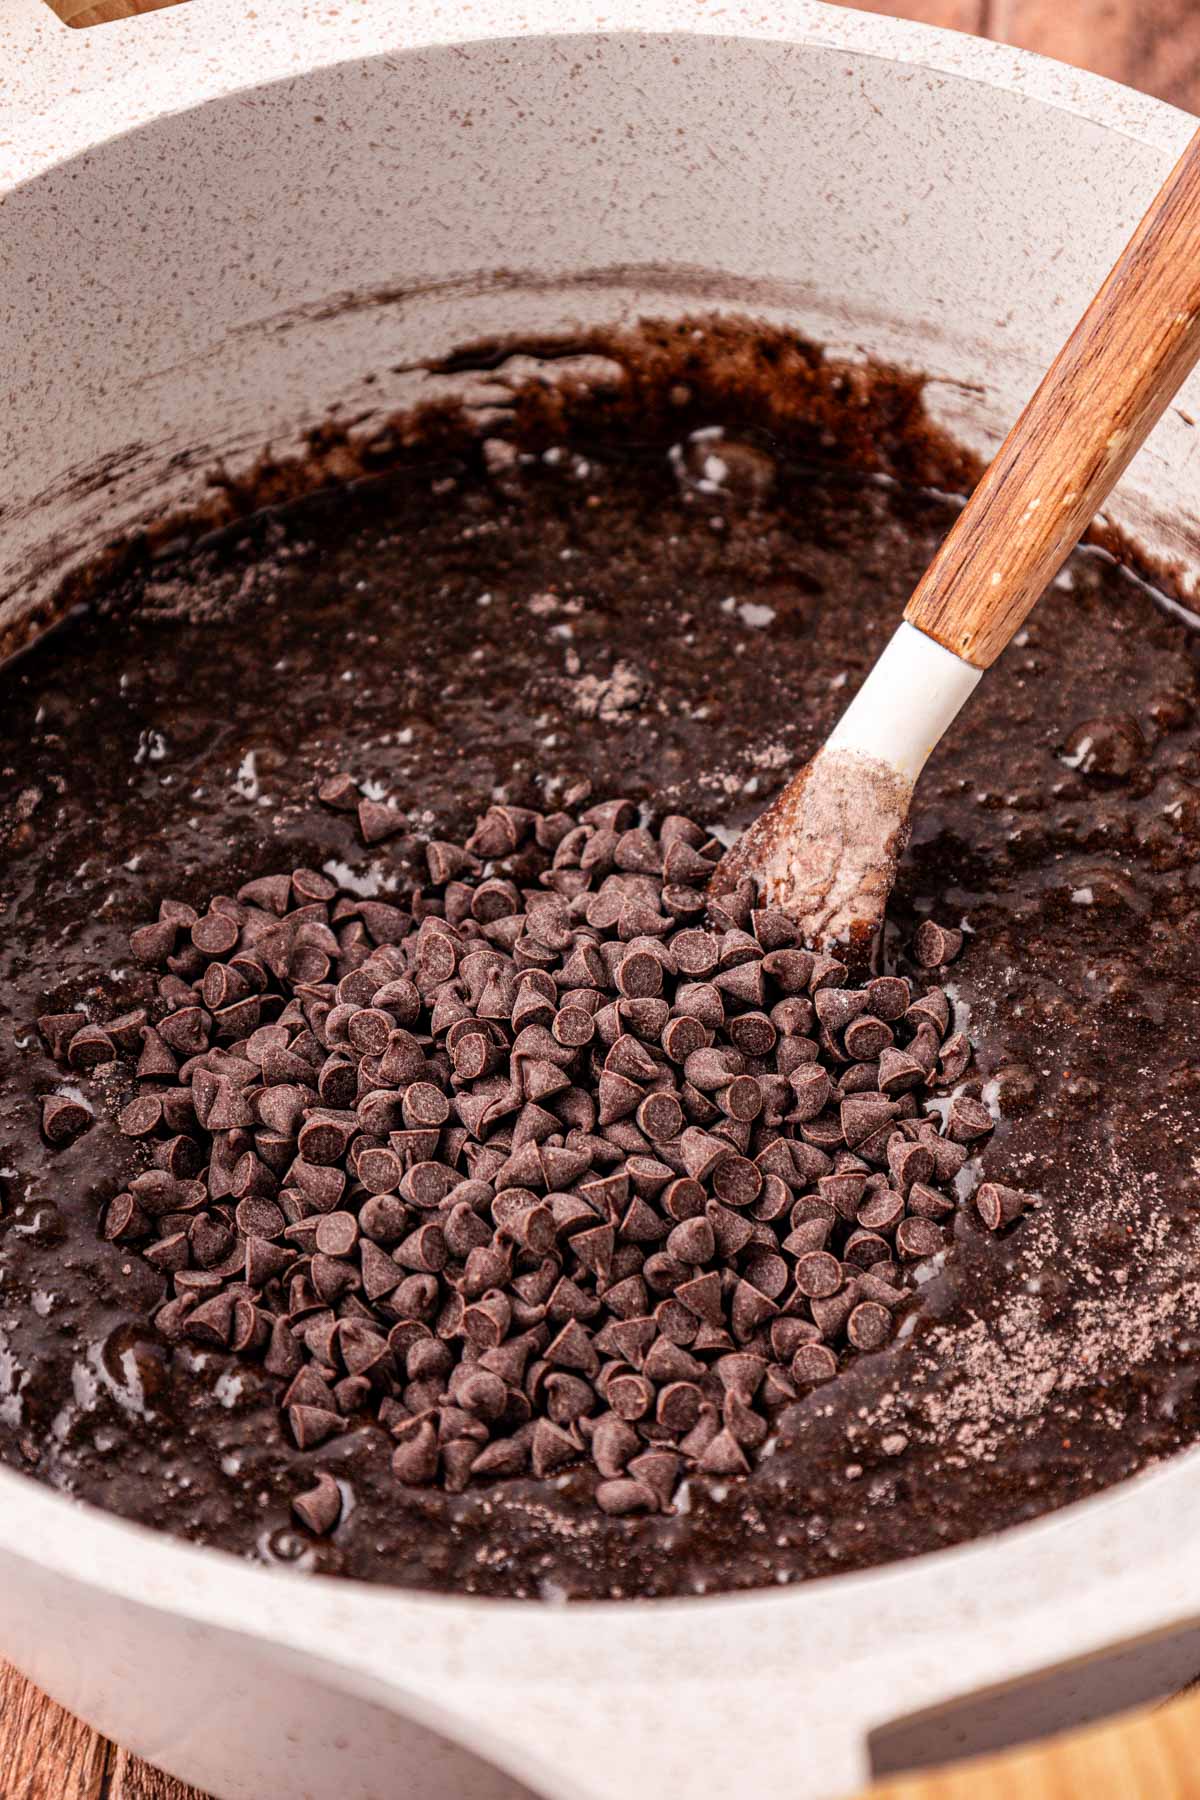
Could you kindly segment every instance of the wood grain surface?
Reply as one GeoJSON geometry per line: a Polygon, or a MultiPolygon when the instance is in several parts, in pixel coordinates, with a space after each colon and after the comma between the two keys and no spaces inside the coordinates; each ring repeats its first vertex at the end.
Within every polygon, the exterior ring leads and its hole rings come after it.
{"type": "Polygon", "coordinates": [[[897,1779],[875,1786],[860,1800],[1193,1800],[1200,1791],[1200,1699],[1189,1696],[1157,1709],[1148,1709],[1029,1749],[964,1763],[939,1772],[897,1779]]]}
{"type": "Polygon", "coordinates": [[[977,35],[987,35],[989,6],[993,0],[907,0],[907,4],[893,4],[888,0],[854,0],[858,10],[908,19],[914,21],[973,33],[977,35]]]}
{"type": "Polygon", "coordinates": [[[1200,110],[1200,9],[1194,0],[987,0],[986,35],[1085,68],[1143,90],[1192,112],[1200,110]]]}
{"type": "MultiPolygon", "coordinates": [[[[898,1779],[872,1790],[871,1800],[1185,1800],[1200,1793],[1200,1698],[1190,1695],[1167,1706],[1003,1758],[968,1764],[934,1775],[898,1779]]],[[[1193,0],[899,0],[858,0],[863,9],[992,36],[1129,83],[1190,110],[1200,109],[1200,6],[1193,0]]],[[[0,1800],[205,1800],[201,1796],[99,1738],[11,1671],[0,1669],[0,1800]]],[[[159,0],[48,0],[55,10],[81,27],[107,21],[114,31],[130,13],[176,2],[159,0]]]]}

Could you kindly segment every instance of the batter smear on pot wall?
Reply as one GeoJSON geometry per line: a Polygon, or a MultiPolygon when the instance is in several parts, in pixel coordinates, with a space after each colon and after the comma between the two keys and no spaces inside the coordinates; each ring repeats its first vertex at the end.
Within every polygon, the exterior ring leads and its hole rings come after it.
{"type": "Polygon", "coordinates": [[[15,1467],[131,1517],[270,1561],[417,1585],[550,1598],[691,1592],[785,1582],[938,1547],[1058,1506],[1175,1450],[1197,1436],[1195,864],[1200,835],[1194,638],[1145,585],[1095,551],[1079,552],[923,777],[879,964],[867,982],[806,951],[749,900],[705,908],[704,867],[829,731],[951,518],[962,466],[922,421],[918,386],[885,372],[838,371],[787,337],[717,326],[647,331],[606,345],[601,380],[576,381],[556,354],[489,436],[447,407],[377,449],[376,479],[294,500],[197,543],[136,548],[91,607],[0,677],[3,1059],[0,1069],[0,1448],[15,1467]]]}

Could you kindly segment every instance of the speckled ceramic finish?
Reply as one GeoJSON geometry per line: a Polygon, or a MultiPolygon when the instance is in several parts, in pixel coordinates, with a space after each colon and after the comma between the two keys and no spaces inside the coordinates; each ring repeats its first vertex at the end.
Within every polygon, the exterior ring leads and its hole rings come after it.
{"type": "MultiPolygon", "coordinates": [[[[121,529],[196,497],[213,467],[286,450],[333,409],[364,421],[431,391],[427,359],[481,335],[723,305],[785,321],[837,347],[930,371],[932,408],[966,440],[987,447],[1011,419],[1192,128],[1184,115],[1106,83],[970,39],[792,0],[769,9],[668,0],[462,4],[209,0],[88,31],[67,32],[37,0],[7,0],[0,28],[0,352],[7,379],[0,425],[0,630],[13,634],[70,568],[121,529]]],[[[226,1800],[361,1800],[401,1791],[433,1800],[502,1800],[517,1779],[563,1800],[688,1793],[695,1800],[796,1800],[848,1790],[866,1774],[865,1733],[897,1715],[1146,1633],[1142,1675],[1166,1688],[1195,1669],[1168,1629],[1200,1614],[1200,1545],[1193,1528],[1200,1464],[1194,1454],[1080,1508],[994,1541],[875,1573],[745,1598],[570,1609],[419,1597],[267,1572],[137,1531],[0,1471],[0,1651],[97,1726],[226,1800]]],[[[1192,567],[1200,499],[1195,381],[1131,469],[1111,512],[1148,544],[1192,567]]],[[[1094,1703],[1121,1704],[1124,1680],[1081,1671],[1094,1703]]],[[[916,1743],[931,1758],[953,1743],[934,1723],[916,1743]]]]}

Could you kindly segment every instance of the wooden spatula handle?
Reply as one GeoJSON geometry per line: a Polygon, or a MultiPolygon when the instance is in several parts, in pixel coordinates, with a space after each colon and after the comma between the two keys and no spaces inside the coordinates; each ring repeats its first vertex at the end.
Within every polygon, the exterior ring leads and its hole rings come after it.
{"type": "Polygon", "coordinates": [[[1197,132],[1134,233],[1128,245],[1012,429],[914,592],[904,617],[912,624],[978,668],[987,668],[1007,644],[1076,543],[1200,354],[1200,137],[1197,132]]]}

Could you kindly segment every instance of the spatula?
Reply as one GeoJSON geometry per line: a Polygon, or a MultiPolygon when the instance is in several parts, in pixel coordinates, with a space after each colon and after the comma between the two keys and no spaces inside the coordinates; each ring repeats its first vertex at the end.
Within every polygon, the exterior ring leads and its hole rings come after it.
{"type": "Polygon", "coordinates": [[[990,666],[1020,627],[1200,356],[1200,132],[1196,133],[1120,257],[1003,443],[912,595],[901,623],[824,746],[723,857],[714,876],[715,891],[728,891],[749,878],[758,900],[791,913],[812,945],[837,943],[863,952],[878,931],[905,841],[912,791],[928,757],[990,666]]]}

